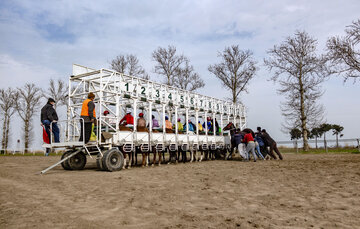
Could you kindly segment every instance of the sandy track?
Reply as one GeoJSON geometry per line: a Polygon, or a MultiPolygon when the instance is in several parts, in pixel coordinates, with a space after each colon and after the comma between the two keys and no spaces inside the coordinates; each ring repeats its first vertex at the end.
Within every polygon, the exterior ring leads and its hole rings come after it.
{"type": "Polygon", "coordinates": [[[285,155],[285,161],[264,161],[247,163],[238,161],[210,161],[172,165],[151,168],[134,168],[113,173],[96,171],[94,161],[89,161],[85,171],[65,171],[59,166],[44,175],[35,174],[58,160],[60,157],[0,157],[0,228],[173,228],[280,228],[360,228],[360,155],[349,154],[341,155],[293,155],[285,155]]]}

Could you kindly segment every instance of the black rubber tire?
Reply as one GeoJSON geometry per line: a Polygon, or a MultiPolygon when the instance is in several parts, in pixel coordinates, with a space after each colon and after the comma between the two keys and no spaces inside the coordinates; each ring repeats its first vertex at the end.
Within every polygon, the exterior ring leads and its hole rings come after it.
{"type": "Polygon", "coordinates": [[[84,153],[80,152],[74,156],[67,160],[70,168],[73,170],[81,170],[85,167],[86,163],[86,155],[84,153]]]}
{"type": "Polygon", "coordinates": [[[104,153],[103,155],[102,162],[103,168],[104,170],[112,172],[113,171],[118,171],[122,169],[124,164],[124,157],[122,153],[116,148],[112,148],[104,153]]]}
{"type": "MultiPolygon", "coordinates": [[[[70,160],[67,160],[63,162],[62,161],[61,165],[64,169],[65,170],[72,170],[70,167],[69,163],[67,162],[70,160]]],[[[61,158],[61,160],[68,156],[72,153],[74,152],[72,151],[68,151],[64,152],[61,158]]]]}
{"type": "Polygon", "coordinates": [[[97,156],[96,163],[97,167],[99,171],[103,171],[104,169],[102,161],[102,158],[100,152],[97,156]]]}

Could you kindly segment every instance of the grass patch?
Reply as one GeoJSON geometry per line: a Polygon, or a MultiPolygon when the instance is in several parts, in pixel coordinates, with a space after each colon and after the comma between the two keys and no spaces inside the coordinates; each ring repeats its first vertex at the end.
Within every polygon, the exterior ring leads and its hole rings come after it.
{"type": "MultiPolygon", "coordinates": [[[[9,157],[26,156],[45,156],[44,152],[42,151],[34,151],[36,152],[32,152],[24,153],[24,154],[21,152],[17,152],[13,154],[12,152],[7,152],[5,155],[4,152],[2,152],[0,153],[0,157],[9,156],[9,157]]],[[[49,156],[57,156],[62,155],[62,152],[64,151],[58,151],[56,155],[55,151],[54,153],[50,153],[49,156]]]]}

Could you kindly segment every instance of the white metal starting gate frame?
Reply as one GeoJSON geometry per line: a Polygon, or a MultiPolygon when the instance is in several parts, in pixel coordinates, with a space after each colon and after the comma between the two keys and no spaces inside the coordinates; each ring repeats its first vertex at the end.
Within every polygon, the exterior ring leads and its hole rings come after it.
{"type": "Polygon", "coordinates": [[[178,133],[177,119],[181,116],[183,122],[187,124],[189,119],[195,122],[196,127],[200,123],[205,123],[205,129],[207,129],[207,117],[217,121],[222,129],[227,123],[231,122],[238,128],[243,129],[246,125],[246,111],[242,103],[235,104],[231,102],[202,95],[163,84],[139,78],[103,68],[98,70],[75,64],[73,66],[73,73],[69,80],[69,87],[67,141],[72,142],[71,137],[78,137],[78,134],[71,133],[75,126],[80,127],[79,122],[73,120],[79,120],[82,103],[87,97],[88,93],[91,92],[96,96],[94,101],[98,120],[98,126],[103,128],[97,128],[98,145],[117,145],[132,144],[137,145],[148,142],[152,145],[158,143],[162,143],[166,146],[173,144],[186,143],[192,146],[193,143],[210,145],[215,144],[224,144],[223,136],[223,132],[217,133],[215,124],[212,131],[206,131],[202,136],[198,128],[192,133],[188,127],[183,135],[178,133]],[[153,131],[152,122],[152,114],[158,113],[160,123],[165,127],[165,115],[172,118],[171,122],[175,124],[175,134],[167,133],[163,127],[161,133],[153,131]],[[132,131],[121,131],[118,124],[125,113],[125,109],[132,109],[132,114],[134,117],[134,125],[132,131]],[[143,113],[149,126],[149,133],[138,132],[136,124],[139,111],[143,113]],[[100,137],[104,128],[108,132],[112,133],[113,137],[106,140],[100,137]],[[109,111],[110,115],[104,116],[104,110],[109,111]]]}
{"type": "Polygon", "coordinates": [[[44,145],[44,147],[61,148],[82,148],[91,156],[88,148],[96,146],[97,151],[102,155],[100,148],[109,150],[114,147],[120,148],[124,152],[134,151],[135,146],[141,147],[141,151],[151,151],[153,146],[159,151],[164,150],[167,146],[170,151],[175,151],[181,149],[185,151],[192,150],[210,150],[223,149],[230,144],[229,133],[216,132],[215,122],[210,131],[199,132],[198,123],[205,123],[205,130],[207,130],[207,117],[217,121],[221,128],[232,121],[236,128],[244,129],[246,125],[246,113],[244,105],[240,103],[235,104],[229,101],[206,96],[160,83],[147,80],[103,68],[97,70],[79,65],[73,64],[72,74],[69,78],[68,106],[65,135],[62,142],[44,145]],[[96,142],[79,142],[81,121],[80,115],[82,104],[90,92],[95,94],[95,106],[97,117],[97,137],[96,142]],[[127,109],[131,109],[134,120],[133,129],[122,128],[119,124],[127,109]],[[144,113],[144,117],[147,121],[148,131],[138,131],[136,123],[140,112],[144,113]],[[189,131],[188,127],[182,134],[178,130],[178,117],[188,126],[188,120],[191,120],[196,127],[194,131],[189,131]],[[167,115],[175,126],[174,132],[170,133],[165,130],[165,119],[167,115]],[[162,127],[158,129],[152,128],[152,114],[156,117],[162,127]],[[104,131],[108,133],[111,137],[103,138],[104,131]],[[104,111],[109,111],[108,115],[104,116],[104,111]]]}

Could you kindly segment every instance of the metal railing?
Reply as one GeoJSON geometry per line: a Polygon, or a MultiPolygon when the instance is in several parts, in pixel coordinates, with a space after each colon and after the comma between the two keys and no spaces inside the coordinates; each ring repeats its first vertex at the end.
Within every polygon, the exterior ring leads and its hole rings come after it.
{"type": "MultiPolygon", "coordinates": [[[[326,150],[329,148],[353,147],[358,149],[360,153],[360,138],[342,139],[337,139],[339,140],[333,139],[328,139],[318,138],[317,140],[313,139],[309,139],[308,142],[311,148],[322,148],[326,150]]],[[[296,140],[286,141],[277,141],[277,145],[279,146],[283,146],[288,147],[289,145],[293,146],[289,148],[293,148],[298,150],[298,149],[303,147],[303,141],[300,139],[296,140]]]]}

